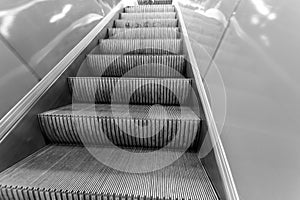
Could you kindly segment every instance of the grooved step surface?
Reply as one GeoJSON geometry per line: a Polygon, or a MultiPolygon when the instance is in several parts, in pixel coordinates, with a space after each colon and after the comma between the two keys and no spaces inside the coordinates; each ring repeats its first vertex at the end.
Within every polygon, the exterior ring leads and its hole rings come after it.
{"type": "Polygon", "coordinates": [[[155,12],[151,13],[120,13],[120,19],[129,19],[133,20],[138,19],[175,19],[176,17],[176,13],[174,12],[155,12]]]}
{"type": "Polygon", "coordinates": [[[100,53],[103,54],[181,54],[182,52],[182,40],[180,39],[105,39],[107,40],[102,40],[100,44],[99,45],[100,53]]]}
{"type": "Polygon", "coordinates": [[[175,39],[179,38],[181,34],[180,33],[178,28],[133,28],[129,29],[119,28],[108,29],[109,37],[111,39],[175,39]]]}
{"type": "Polygon", "coordinates": [[[173,1],[171,0],[138,0],[138,4],[141,5],[150,5],[165,4],[172,4],[173,1]]]}
{"type": "Polygon", "coordinates": [[[115,145],[123,147],[132,147],[153,148],[188,149],[190,146],[192,151],[198,140],[198,134],[201,124],[200,118],[188,107],[156,106],[133,105],[129,106],[114,104],[116,105],[102,104],[98,105],[82,104],[74,104],[43,113],[39,115],[40,124],[51,143],[68,144],[103,145],[115,145]]]}
{"type": "MultiPolygon", "coordinates": [[[[0,197],[4,200],[34,200],[38,199],[53,200],[66,199],[70,200],[87,199],[119,199],[125,199],[125,195],[130,195],[127,199],[133,200],[140,196],[142,196],[138,199],[148,200],[154,198],[189,199],[216,200],[217,197],[202,165],[199,161],[196,154],[186,153],[180,157],[181,154],[177,152],[165,152],[166,156],[170,157],[179,158],[176,162],[160,170],[146,173],[128,173],[115,170],[106,166],[97,160],[84,148],[80,147],[62,146],[48,146],[35,153],[28,158],[13,166],[0,174],[0,197]]],[[[120,163],[123,168],[140,166],[149,167],[146,164],[139,162],[129,156],[127,162],[121,162],[125,159],[117,154],[113,149],[101,148],[91,150],[96,157],[106,152],[110,153],[113,156],[108,156],[107,163],[120,163]]],[[[141,151],[133,151],[137,153],[141,153],[141,151]]],[[[158,161],[164,159],[161,156],[158,161]]],[[[151,165],[157,165],[153,161],[151,165]]]]}
{"type": "Polygon", "coordinates": [[[116,28],[133,28],[150,27],[177,27],[178,24],[178,20],[176,19],[136,19],[132,20],[115,20],[115,24],[116,28]]]}
{"type": "Polygon", "coordinates": [[[123,77],[121,76],[130,77],[174,77],[183,78],[186,70],[186,65],[184,56],[176,55],[105,55],[89,54],[87,57],[87,64],[90,70],[95,76],[109,77],[123,77]]]}
{"type": "Polygon", "coordinates": [[[130,13],[147,12],[175,12],[175,7],[172,5],[141,5],[143,6],[138,6],[126,7],[125,10],[126,13],[130,13]]]}
{"type": "Polygon", "coordinates": [[[191,89],[191,79],[170,79],[148,78],[130,78],[124,77],[120,78],[108,77],[71,77],[68,79],[72,90],[73,100],[81,102],[102,103],[120,103],[143,104],[153,104],[176,105],[183,105],[188,97],[191,89]]]}

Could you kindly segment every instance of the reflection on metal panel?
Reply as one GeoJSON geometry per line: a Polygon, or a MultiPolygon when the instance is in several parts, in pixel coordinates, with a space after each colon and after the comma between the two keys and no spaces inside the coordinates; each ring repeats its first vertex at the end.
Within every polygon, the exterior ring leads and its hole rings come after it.
{"type": "MultiPolygon", "coordinates": [[[[16,1],[1,0],[0,5],[0,32],[5,38],[11,46],[22,58],[22,62],[24,62],[37,73],[39,77],[44,77],[89,31],[121,0],[116,0],[112,1],[108,0],[62,0],[58,1],[52,0],[14,0],[16,1]]],[[[17,57],[7,57],[4,53],[0,56],[6,56],[0,60],[6,65],[1,68],[1,105],[0,118],[30,90],[36,83],[36,79],[31,77],[28,73],[25,68],[19,66],[17,57]],[[17,76],[19,82],[32,80],[31,84],[11,84],[17,76]],[[5,87],[9,85],[12,86],[9,90],[5,87]],[[6,96],[11,101],[5,100],[6,96]]],[[[7,51],[6,48],[1,46],[0,51],[7,51]]]]}
{"type": "Polygon", "coordinates": [[[11,44],[23,57],[28,63],[32,67],[43,77],[60,59],[71,49],[115,6],[118,1],[107,1],[99,0],[98,2],[91,0],[87,1],[77,0],[63,0],[59,1],[47,0],[18,0],[11,2],[4,1],[0,3],[0,31],[7,39],[11,44]]]}
{"type": "MultiPolygon", "coordinates": [[[[209,123],[215,120],[218,124],[208,125],[214,128],[209,127],[209,134],[207,134],[200,151],[199,156],[204,164],[211,179],[215,184],[214,185],[221,199],[239,199],[226,157],[218,133],[222,128],[222,123],[224,123],[224,118],[226,111],[223,109],[226,105],[225,97],[223,88],[214,87],[213,91],[209,90],[206,91],[210,98],[211,102],[203,101],[209,108],[209,104],[213,108],[213,113],[210,111],[206,111],[206,116],[209,116],[209,123]],[[210,152],[213,147],[216,153],[210,152]],[[216,154],[216,157],[212,156],[216,154]],[[215,163],[217,160],[217,166],[215,163]],[[215,169],[219,168],[219,170],[215,169]]],[[[191,47],[196,58],[193,61],[195,67],[197,64],[201,73],[207,68],[214,53],[218,49],[218,45],[221,39],[227,24],[225,16],[220,12],[222,11],[206,13],[212,10],[194,10],[186,4],[180,4],[184,22],[187,28],[187,32],[188,38],[191,42],[191,47]]],[[[218,82],[214,86],[222,85],[222,80],[219,76],[214,78],[218,82]]],[[[236,48],[229,43],[227,43],[228,48],[236,48]]]]}
{"type": "MultiPolygon", "coordinates": [[[[220,91],[215,93],[210,92],[211,100],[219,100],[221,94],[226,90],[226,119],[221,136],[241,199],[299,199],[300,179],[298,175],[300,167],[300,159],[299,134],[300,126],[297,120],[300,118],[299,67],[300,38],[299,33],[299,12],[300,2],[296,0],[279,1],[271,0],[243,0],[235,16],[231,19],[231,24],[213,63],[214,67],[208,74],[205,80],[209,90],[220,91]],[[217,79],[221,74],[222,82],[217,79]]],[[[195,53],[199,60],[201,69],[206,66],[205,57],[205,49],[202,41],[202,52],[199,44],[195,53]]],[[[199,24],[195,23],[189,29],[190,33],[198,37],[201,33],[199,24]]],[[[212,108],[216,119],[218,119],[217,106],[212,101],[212,108]]],[[[221,5],[219,9],[223,12],[225,16],[229,16],[221,5]]],[[[193,18],[186,17],[188,22],[192,24],[193,18]]],[[[189,15],[196,15],[189,7],[189,15]]],[[[216,120],[220,128],[223,125],[216,120]]]]}
{"type": "MultiPolygon", "coordinates": [[[[221,45],[220,52],[216,55],[215,63],[223,79],[226,92],[227,102],[226,122],[222,134],[222,138],[241,199],[299,199],[300,177],[299,179],[300,159],[299,134],[300,126],[298,120],[300,118],[299,67],[300,38],[299,33],[299,12],[300,2],[296,0],[279,1],[251,0],[243,1],[231,23],[229,34],[225,37],[224,42],[234,41],[237,50],[230,50],[225,45],[221,45]]],[[[212,85],[218,72],[212,70],[206,78],[212,85]]]]}
{"type": "Polygon", "coordinates": [[[209,12],[212,10],[217,10],[221,11],[223,15],[227,18],[229,17],[234,9],[234,6],[237,0],[202,0],[198,1],[192,0],[178,0],[181,5],[185,5],[183,6],[190,9],[194,12],[196,12],[204,14],[209,12]]]}
{"type": "Polygon", "coordinates": [[[72,23],[72,24],[62,31],[57,35],[48,43],[41,49],[39,51],[32,55],[31,59],[29,60],[29,64],[32,66],[37,66],[41,63],[45,62],[49,63],[48,65],[44,65],[45,67],[41,69],[38,68],[37,71],[43,74],[45,74],[50,70],[52,69],[51,63],[55,60],[59,61],[61,59],[65,56],[65,54],[74,46],[70,46],[70,44],[76,45],[75,40],[76,42],[75,38],[83,32],[79,32],[84,26],[88,25],[94,22],[96,22],[102,19],[102,16],[93,13],[87,15],[80,19],[72,23]],[[55,56],[49,58],[49,53],[50,54],[56,52],[54,51],[61,52],[61,54],[54,57],[55,56]],[[65,42],[66,46],[62,46],[65,42]],[[48,57],[50,60],[47,60],[48,57]],[[69,47],[68,49],[68,45],[69,43],[69,47]],[[60,58],[59,60],[56,59],[60,58]]]}
{"type": "MultiPolygon", "coordinates": [[[[214,58],[217,51],[221,43],[223,43],[224,34],[226,33],[228,24],[228,19],[231,15],[236,5],[239,0],[221,1],[209,0],[199,1],[201,2],[187,1],[179,0],[189,36],[189,38],[192,42],[194,53],[199,55],[196,56],[197,62],[203,75],[207,75],[206,74],[207,69],[211,66],[211,62],[214,58]]],[[[230,49],[234,49],[236,47],[230,42],[224,40],[225,45],[229,47],[230,49]]]]}
{"type": "Polygon", "coordinates": [[[5,44],[0,41],[0,58],[1,62],[0,73],[0,92],[1,96],[0,101],[0,117],[7,113],[30,89],[37,83],[37,80],[31,73],[15,56],[10,50],[6,48],[5,44]]]}

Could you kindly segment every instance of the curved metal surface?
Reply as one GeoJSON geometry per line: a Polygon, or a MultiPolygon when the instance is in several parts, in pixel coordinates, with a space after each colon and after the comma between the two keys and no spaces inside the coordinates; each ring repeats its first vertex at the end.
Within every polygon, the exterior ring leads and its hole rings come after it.
{"type": "MultiPolygon", "coordinates": [[[[221,136],[241,200],[256,199],[299,199],[300,178],[298,174],[300,167],[299,131],[300,127],[298,122],[300,110],[299,101],[300,97],[299,88],[299,78],[298,57],[300,38],[298,32],[298,23],[300,2],[296,0],[279,1],[271,0],[243,0],[235,16],[231,20],[229,30],[223,40],[214,60],[214,64],[217,70],[210,71],[206,79],[207,85],[216,85],[220,87],[225,87],[226,95],[226,119],[221,136]],[[220,73],[224,83],[215,82],[220,73]],[[236,47],[230,49],[230,44],[236,47]]],[[[214,99],[218,98],[217,94],[210,97],[214,99]]],[[[212,106],[214,114],[217,108],[212,106]]],[[[206,64],[202,59],[202,67],[206,64]]]]}
{"type": "Polygon", "coordinates": [[[36,79],[30,72],[6,46],[1,40],[0,42],[0,58],[1,62],[0,73],[0,92],[1,96],[0,101],[0,116],[4,116],[15,104],[17,100],[22,99],[23,95],[30,91],[31,88],[37,83],[36,79]]]}
{"type": "Polygon", "coordinates": [[[210,15],[208,14],[213,13],[217,10],[216,9],[222,12],[222,16],[223,15],[228,19],[232,13],[232,10],[233,12],[237,0],[203,0],[199,1],[189,0],[178,0],[179,3],[189,9],[194,13],[200,13],[210,15]]]}
{"type": "Polygon", "coordinates": [[[65,54],[70,50],[115,6],[114,1],[95,1],[91,0],[87,1],[77,0],[73,1],[69,0],[56,1],[50,0],[19,0],[17,1],[5,1],[0,3],[0,32],[23,57],[31,67],[35,69],[42,77],[52,69],[65,54]]]}
{"type": "MultiPolygon", "coordinates": [[[[37,83],[39,78],[33,76],[18,72],[26,70],[27,69],[21,69],[20,65],[25,65],[21,68],[27,67],[34,70],[34,74],[38,77],[42,78],[89,32],[91,31],[94,26],[106,16],[111,9],[115,7],[120,0],[62,0],[58,1],[52,0],[17,0],[13,1],[5,0],[0,1],[0,33],[19,57],[19,60],[16,56],[9,57],[4,53],[0,54],[4,56],[1,60],[5,66],[0,69],[0,73],[2,78],[1,82],[6,82],[0,86],[1,100],[0,119],[37,83]],[[22,80],[32,83],[28,86],[28,84],[18,84],[18,90],[15,86],[22,80]],[[20,59],[24,64],[17,64],[20,59]],[[5,100],[6,96],[10,101],[5,100]],[[9,67],[10,71],[6,71],[9,67]]],[[[0,45],[0,51],[3,52],[7,51],[7,47],[0,45]]]]}
{"type": "MultiPolygon", "coordinates": [[[[226,119],[221,136],[241,200],[256,199],[299,199],[300,176],[298,174],[300,167],[299,131],[300,127],[298,122],[300,110],[299,102],[300,98],[299,87],[299,78],[298,57],[300,38],[298,31],[300,2],[296,0],[279,1],[273,0],[243,0],[231,22],[228,31],[225,36],[213,62],[215,70],[209,71],[206,81],[209,87],[224,87],[226,92],[226,119]],[[219,82],[215,79],[221,75],[223,82],[219,82]]],[[[200,63],[200,71],[204,70],[207,65],[207,57],[212,54],[198,49],[196,57],[200,63]],[[203,56],[206,52],[208,56],[203,56]]],[[[201,32],[192,25],[188,29],[189,34],[197,35],[201,32]]],[[[230,10],[220,6],[218,10],[226,17],[230,10]]],[[[217,106],[212,106],[213,113],[218,119],[217,106]]],[[[211,99],[218,99],[221,93],[211,94],[211,99]]],[[[189,8],[187,12],[197,18],[195,12],[189,8]]],[[[228,1],[227,8],[234,5],[234,1],[228,1]]],[[[191,17],[184,20],[190,22],[191,17]]],[[[217,44],[212,42],[211,46],[217,44]]]]}
{"type": "MultiPolygon", "coordinates": [[[[299,174],[300,164],[300,155],[299,136],[300,126],[298,122],[300,115],[300,94],[299,90],[300,82],[299,76],[300,72],[299,67],[300,38],[299,33],[299,14],[300,2],[296,0],[277,1],[273,0],[252,0],[246,1],[244,0],[232,21],[230,29],[235,33],[235,43],[238,47],[236,51],[231,52],[232,57],[226,61],[220,53],[215,61],[223,77],[227,95],[227,111],[225,127],[222,133],[222,137],[238,188],[241,199],[271,199],[278,200],[285,199],[294,200],[299,199],[300,178],[299,174]]],[[[223,45],[220,50],[227,50],[223,45]]]]}

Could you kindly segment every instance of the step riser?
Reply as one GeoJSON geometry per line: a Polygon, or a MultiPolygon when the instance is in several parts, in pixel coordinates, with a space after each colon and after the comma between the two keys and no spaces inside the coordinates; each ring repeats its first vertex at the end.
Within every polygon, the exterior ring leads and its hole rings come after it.
{"type": "Polygon", "coordinates": [[[191,86],[190,87],[191,80],[187,79],[166,79],[168,80],[160,79],[127,79],[123,78],[119,79],[115,78],[69,78],[68,80],[73,92],[73,99],[79,102],[102,103],[121,103],[144,104],[152,104],[175,105],[183,105],[186,101],[189,95],[191,86]]]}
{"type": "Polygon", "coordinates": [[[159,55],[168,54],[181,54],[182,52],[182,41],[178,39],[179,40],[158,40],[160,39],[154,40],[120,40],[113,39],[109,40],[102,40],[100,44],[99,45],[100,53],[103,54],[161,54],[159,55]]]}
{"type": "Polygon", "coordinates": [[[128,20],[143,19],[176,19],[176,13],[174,12],[165,13],[161,12],[156,12],[154,13],[121,13],[120,15],[120,19],[128,20]]]}
{"type": "Polygon", "coordinates": [[[0,194],[1,200],[41,200],[67,200],[65,199],[72,200],[112,200],[117,199],[136,200],[162,200],[162,198],[155,198],[143,196],[136,195],[136,196],[132,195],[102,194],[85,193],[85,192],[79,193],[81,192],[67,191],[62,191],[39,189],[22,188],[13,187],[1,186],[0,190],[0,194]]]}
{"type": "Polygon", "coordinates": [[[175,12],[175,7],[171,5],[144,5],[146,6],[141,6],[129,7],[125,8],[125,12],[127,13],[131,13],[148,12],[175,12]]]}
{"type": "Polygon", "coordinates": [[[178,28],[141,28],[135,29],[110,29],[108,30],[110,39],[176,39],[180,38],[180,33],[178,28]]]}
{"type": "Polygon", "coordinates": [[[46,116],[40,115],[39,119],[44,132],[51,143],[68,144],[100,145],[114,145],[122,147],[160,148],[164,147],[171,148],[188,148],[192,145],[196,138],[196,136],[200,129],[200,121],[190,121],[186,120],[182,121],[175,120],[141,119],[104,118],[96,117],[64,116],[46,116]],[[143,123],[144,127],[141,126],[143,123]]]}
{"type": "Polygon", "coordinates": [[[185,73],[186,69],[185,59],[184,56],[155,56],[151,55],[147,56],[133,55],[134,56],[118,55],[87,55],[87,63],[91,71],[95,76],[110,77],[119,77],[123,76],[132,77],[165,77],[182,78],[185,73]]]}
{"type": "Polygon", "coordinates": [[[167,19],[163,19],[159,20],[116,20],[115,23],[116,28],[135,28],[152,27],[177,27],[178,25],[178,20],[175,19],[171,20],[173,19],[165,20],[167,19]]]}
{"type": "Polygon", "coordinates": [[[167,4],[172,4],[173,1],[171,0],[138,0],[138,4],[141,5],[152,5],[167,4]]]}

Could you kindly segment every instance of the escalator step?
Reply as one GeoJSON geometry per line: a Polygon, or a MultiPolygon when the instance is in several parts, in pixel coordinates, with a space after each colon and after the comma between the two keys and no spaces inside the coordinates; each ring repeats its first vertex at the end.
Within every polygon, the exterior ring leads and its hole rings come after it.
{"type": "Polygon", "coordinates": [[[39,115],[40,124],[46,136],[51,143],[62,144],[72,144],[97,145],[108,146],[113,145],[122,147],[143,148],[156,148],[181,149],[194,148],[198,140],[197,136],[199,132],[201,124],[201,120],[189,107],[165,106],[160,106],[156,105],[152,106],[141,105],[103,104],[94,105],[88,104],[75,104],[64,107],[43,113],[39,115]]]}
{"type": "Polygon", "coordinates": [[[166,77],[164,78],[171,77],[178,78],[182,77],[185,73],[186,69],[186,65],[184,56],[180,55],[105,55],[89,54],[87,57],[87,64],[89,68],[93,75],[97,76],[108,77],[120,77],[124,76],[129,77],[166,77]]]}
{"type": "Polygon", "coordinates": [[[70,77],[68,80],[73,93],[73,99],[78,102],[105,103],[120,103],[143,104],[183,105],[189,96],[190,90],[191,79],[171,79],[149,78],[128,78],[124,77],[120,78],[110,77],[70,77]]]}
{"type": "Polygon", "coordinates": [[[176,19],[147,19],[149,20],[143,19],[136,19],[134,20],[115,20],[115,27],[118,28],[132,28],[151,27],[177,27],[178,25],[178,20],[176,19]]]}
{"type": "MultiPolygon", "coordinates": [[[[218,200],[216,193],[215,193],[203,166],[194,153],[186,153],[181,156],[182,152],[163,152],[165,157],[179,158],[176,162],[162,169],[146,173],[128,173],[111,168],[99,162],[96,158],[101,156],[102,152],[109,152],[111,156],[106,159],[109,164],[120,163],[121,168],[137,168],[138,165],[149,168],[148,162],[137,162],[132,154],[125,156],[128,162],[124,162],[124,158],[120,156],[116,150],[111,148],[88,149],[81,147],[51,145],[44,148],[30,156],[29,159],[25,159],[0,174],[0,196],[1,200],[86,200],[138,200],[187,199],[218,200]],[[89,151],[94,151],[92,155],[89,151]]],[[[152,156],[162,163],[164,157],[152,156]]],[[[133,150],[134,154],[143,153],[143,151],[133,150]]]]}
{"type": "Polygon", "coordinates": [[[175,12],[175,7],[172,5],[145,5],[141,6],[138,6],[126,7],[125,10],[126,13],[130,13],[147,12],[175,12]]]}
{"type": "Polygon", "coordinates": [[[124,28],[111,28],[113,29],[108,29],[109,37],[111,39],[176,39],[180,38],[180,33],[178,28],[130,28],[132,29],[124,28]]]}
{"type": "Polygon", "coordinates": [[[141,5],[151,5],[166,4],[172,4],[173,0],[138,0],[138,4],[141,5]]]}
{"type": "Polygon", "coordinates": [[[129,20],[142,19],[175,19],[176,17],[176,13],[174,12],[155,12],[151,13],[120,13],[120,19],[124,19],[126,20],[131,19],[129,20]]]}
{"type": "Polygon", "coordinates": [[[102,40],[99,45],[99,50],[100,54],[182,54],[182,40],[180,39],[105,39],[107,40],[102,40]]]}

